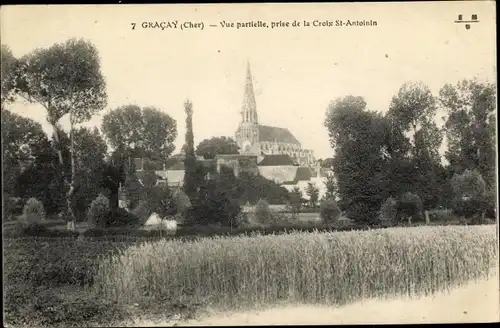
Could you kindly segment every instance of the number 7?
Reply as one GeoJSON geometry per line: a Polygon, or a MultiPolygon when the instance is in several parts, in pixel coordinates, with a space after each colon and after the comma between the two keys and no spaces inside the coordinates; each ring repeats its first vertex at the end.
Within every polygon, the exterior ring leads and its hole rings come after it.
{"type": "Polygon", "coordinates": [[[134,30],[136,25],[136,23],[131,23],[132,27],[132,30],[134,30]]]}

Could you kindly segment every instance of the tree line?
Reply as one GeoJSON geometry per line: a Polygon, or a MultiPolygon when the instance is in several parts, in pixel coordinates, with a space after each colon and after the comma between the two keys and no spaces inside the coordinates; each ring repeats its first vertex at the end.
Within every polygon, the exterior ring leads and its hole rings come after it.
{"type": "MultiPolygon", "coordinates": [[[[9,48],[3,45],[1,51],[2,88],[1,92],[4,195],[40,198],[49,213],[61,213],[70,223],[82,219],[92,201],[101,193],[106,193],[113,213],[118,209],[118,188],[122,185],[135,207],[151,198],[159,199],[148,206],[170,213],[172,192],[154,187],[157,177],[152,173],[160,168],[153,163],[165,163],[171,158],[177,136],[177,122],[159,108],[131,105],[121,106],[104,114],[101,129],[82,127],[93,115],[103,111],[107,104],[106,86],[101,71],[98,51],[91,43],[84,40],[71,39],[47,48],[38,49],[20,58],[15,58],[9,48]],[[50,139],[43,131],[39,123],[8,111],[8,106],[19,99],[37,104],[45,110],[46,118],[54,130],[50,139]],[[146,172],[137,175],[133,162],[134,158],[146,158],[146,172]],[[69,117],[69,132],[61,129],[61,120],[69,117]]],[[[333,101],[327,110],[325,121],[333,151],[333,157],[321,161],[321,166],[332,168],[336,178],[329,176],[326,183],[328,199],[338,198],[340,207],[348,218],[371,223],[379,218],[385,204],[394,204],[401,209],[420,207],[424,209],[453,208],[459,213],[492,211],[496,190],[495,161],[495,84],[466,80],[453,85],[445,85],[435,97],[423,83],[405,83],[394,97],[386,113],[371,111],[362,97],[348,96],[333,101]],[[438,109],[446,114],[444,127],[438,127],[435,122],[438,109]],[[439,151],[445,136],[447,141],[445,156],[447,163],[443,164],[439,151]]],[[[195,156],[212,159],[218,154],[238,154],[238,146],[232,138],[219,137],[203,140],[195,149],[192,125],[193,104],[188,101],[184,104],[186,119],[185,143],[183,147],[185,174],[183,189],[192,205],[189,213],[182,214],[199,221],[234,220],[242,202],[256,203],[262,197],[273,203],[303,203],[297,190],[291,192],[261,177],[252,177],[242,174],[238,179],[231,172],[211,172],[215,179],[206,179],[208,170],[195,156]],[[214,213],[210,219],[206,213],[214,213]]],[[[318,191],[312,184],[307,191],[313,202],[317,201],[318,191]]]]}
{"type": "MultiPolygon", "coordinates": [[[[81,123],[88,121],[93,115],[103,111],[107,103],[106,85],[101,72],[98,50],[91,43],[84,40],[72,39],[46,48],[38,49],[20,58],[15,58],[9,48],[3,44],[1,49],[2,89],[2,127],[4,194],[11,201],[13,196],[20,198],[23,202],[32,197],[39,199],[43,204],[48,214],[61,214],[74,227],[74,223],[85,219],[90,205],[101,193],[109,199],[109,208],[117,215],[119,186],[122,186],[135,208],[146,205],[151,210],[166,214],[172,214],[172,193],[166,188],[157,187],[154,171],[162,168],[154,164],[165,163],[175,149],[174,142],[177,136],[177,123],[171,116],[157,108],[132,105],[121,106],[104,114],[101,129],[81,127],[81,123]],[[45,134],[40,124],[32,120],[9,111],[8,106],[18,100],[36,104],[45,110],[47,122],[53,127],[53,133],[50,137],[45,134]],[[145,172],[139,173],[133,165],[133,158],[146,159],[145,172]],[[61,128],[63,118],[69,118],[70,124],[68,133],[61,128]]],[[[252,180],[248,177],[239,180],[242,198],[255,203],[255,195],[271,192],[277,194],[277,202],[283,200],[286,190],[265,179],[252,180]]],[[[201,141],[195,153],[209,159],[218,154],[233,154],[238,152],[238,147],[232,138],[217,137],[201,141]]],[[[16,204],[10,201],[5,212],[13,212],[16,204]]],[[[187,168],[194,152],[188,151],[186,157],[187,168]]],[[[197,196],[191,194],[189,181],[184,189],[192,198],[197,196]]],[[[193,149],[195,145],[188,143],[183,148],[193,149]]]]}
{"type": "Polygon", "coordinates": [[[377,220],[382,204],[393,201],[403,208],[409,204],[422,210],[441,208],[455,209],[458,215],[464,214],[464,207],[472,206],[471,197],[475,200],[475,209],[467,210],[477,213],[494,212],[496,196],[495,155],[496,136],[495,85],[491,83],[482,83],[476,80],[464,80],[454,85],[446,84],[435,97],[426,85],[420,82],[406,82],[393,97],[389,109],[384,113],[368,110],[366,100],[358,96],[346,96],[331,103],[327,110],[325,123],[334,153],[331,165],[335,173],[340,207],[352,219],[368,222],[377,220]],[[473,184],[483,186],[480,192],[467,190],[459,180],[476,180],[473,184]],[[447,163],[443,163],[439,152],[445,136],[448,143],[444,156],[447,163]],[[443,128],[436,124],[438,111],[445,113],[443,128]]]}

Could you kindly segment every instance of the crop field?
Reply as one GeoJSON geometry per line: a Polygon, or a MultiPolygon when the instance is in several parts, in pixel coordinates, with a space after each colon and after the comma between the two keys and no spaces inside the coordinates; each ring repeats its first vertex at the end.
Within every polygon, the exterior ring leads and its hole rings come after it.
{"type": "Polygon", "coordinates": [[[94,287],[98,294],[109,300],[121,304],[137,302],[145,296],[160,300],[186,300],[220,309],[231,309],[284,304],[342,304],[372,297],[383,298],[389,296],[421,296],[448,290],[471,281],[487,278],[497,263],[496,225],[477,226],[423,226],[411,228],[395,228],[359,231],[324,233],[294,233],[283,235],[208,238],[186,242],[171,240],[154,241],[131,246],[110,256],[101,256],[94,282],[94,287]]]}

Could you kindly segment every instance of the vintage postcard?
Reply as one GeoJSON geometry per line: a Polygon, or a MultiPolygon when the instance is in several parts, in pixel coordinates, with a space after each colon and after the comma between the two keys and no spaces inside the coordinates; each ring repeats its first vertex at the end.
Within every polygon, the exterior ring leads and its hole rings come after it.
{"type": "Polygon", "coordinates": [[[317,324],[322,325],[499,322],[497,122],[496,7],[495,1],[417,1],[373,3],[213,4],[17,5],[1,6],[2,219],[4,304],[4,325],[12,327],[242,325],[317,324]]]}

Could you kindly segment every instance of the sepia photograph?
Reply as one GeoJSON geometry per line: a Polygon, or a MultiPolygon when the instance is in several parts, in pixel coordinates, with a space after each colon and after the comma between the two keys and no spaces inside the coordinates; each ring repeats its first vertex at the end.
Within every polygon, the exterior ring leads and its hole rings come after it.
{"type": "Polygon", "coordinates": [[[2,165],[3,326],[7,327],[131,327],[285,325],[349,325],[500,322],[500,303],[497,134],[496,2],[492,1],[411,1],[399,2],[200,4],[4,5],[0,8],[2,165]]]}

